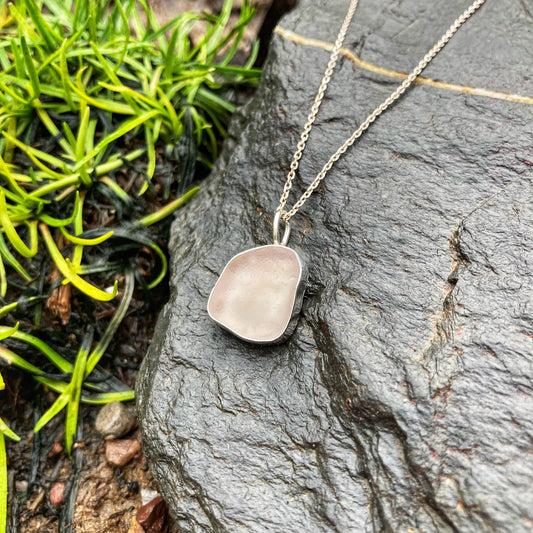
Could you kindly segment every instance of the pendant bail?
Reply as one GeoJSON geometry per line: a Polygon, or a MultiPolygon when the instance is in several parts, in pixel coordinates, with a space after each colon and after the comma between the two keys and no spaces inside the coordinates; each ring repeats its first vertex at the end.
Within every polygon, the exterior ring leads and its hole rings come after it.
{"type": "Polygon", "coordinates": [[[282,209],[278,208],[275,213],[273,224],[273,240],[275,245],[287,246],[291,230],[290,223],[288,220],[282,219],[282,209]],[[280,221],[283,220],[285,225],[281,242],[279,237],[280,229],[280,221]]]}

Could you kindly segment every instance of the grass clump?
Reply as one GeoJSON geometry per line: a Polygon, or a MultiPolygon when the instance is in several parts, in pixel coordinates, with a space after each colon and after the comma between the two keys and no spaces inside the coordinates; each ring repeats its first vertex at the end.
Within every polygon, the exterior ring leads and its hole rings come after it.
{"type": "MultiPolygon", "coordinates": [[[[35,426],[35,432],[66,408],[66,442],[69,455],[78,423],[79,401],[91,404],[133,399],[133,392],[98,365],[127,312],[136,286],[151,290],[163,280],[167,266],[165,254],[148,228],[185,203],[198,189],[187,190],[199,166],[210,168],[234,107],[226,97],[230,89],[257,81],[259,71],[254,68],[255,46],[246,66],[235,66],[231,63],[254,11],[244,2],[237,25],[227,28],[233,2],[226,0],[219,15],[183,13],[161,27],[145,0],[0,0],[0,321],[0,362],[30,372],[35,379],[59,395],[35,426]],[[59,298],[68,309],[57,313],[64,325],[68,323],[72,295],[83,302],[118,302],[108,325],[85,323],[75,357],[60,353],[39,337],[43,319],[51,300],[59,298]],[[200,23],[205,31],[197,40],[191,39],[191,30],[200,23]],[[30,347],[35,357],[20,356],[16,347],[30,347]],[[138,258],[141,253],[148,258],[149,268],[138,258]]],[[[5,479],[4,436],[17,438],[0,420],[0,479],[5,479]]],[[[6,489],[0,483],[0,518],[6,489]]]]}

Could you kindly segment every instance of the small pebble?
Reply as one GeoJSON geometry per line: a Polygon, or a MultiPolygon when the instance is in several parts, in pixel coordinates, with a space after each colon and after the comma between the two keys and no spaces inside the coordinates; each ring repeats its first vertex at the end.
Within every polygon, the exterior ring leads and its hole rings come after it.
{"type": "Polygon", "coordinates": [[[52,457],[57,455],[61,453],[63,451],[63,447],[60,442],[55,442],[48,453],[48,457],[52,457]]]}
{"type": "Polygon", "coordinates": [[[23,493],[27,491],[28,487],[28,481],[24,480],[16,480],[15,483],[15,488],[16,492],[18,492],[23,493]]]}
{"type": "Polygon", "coordinates": [[[106,443],[105,452],[106,460],[111,464],[118,467],[121,467],[127,464],[134,456],[140,452],[141,448],[139,441],[131,439],[124,439],[120,440],[108,440],[106,443]]]}
{"type": "Polygon", "coordinates": [[[65,487],[65,483],[61,482],[57,482],[51,487],[49,496],[50,502],[56,508],[60,506],[63,502],[65,487]]]}
{"type": "Polygon", "coordinates": [[[168,512],[166,504],[160,495],[155,498],[137,510],[136,518],[138,522],[143,528],[146,533],[166,533],[168,530],[168,512]]]}
{"type": "Polygon", "coordinates": [[[121,402],[111,402],[102,407],[97,416],[95,424],[96,429],[106,440],[119,438],[127,434],[135,427],[136,421],[135,417],[131,411],[121,402]]]}

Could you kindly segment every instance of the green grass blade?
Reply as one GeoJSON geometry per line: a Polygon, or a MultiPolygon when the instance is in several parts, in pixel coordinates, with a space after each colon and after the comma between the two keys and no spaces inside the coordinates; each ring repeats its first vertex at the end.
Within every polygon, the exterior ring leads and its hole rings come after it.
{"type": "Polygon", "coordinates": [[[100,244],[104,242],[111,237],[112,237],[114,232],[111,230],[103,235],[102,236],[90,239],[86,239],[82,237],[71,235],[63,226],[59,228],[64,237],[74,244],[86,246],[91,246],[100,244]]]}
{"type": "MultiPolygon", "coordinates": [[[[11,163],[13,160],[14,146],[5,139],[5,147],[3,150],[4,158],[7,163],[11,163]]],[[[7,131],[12,135],[16,136],[17,126],[17,116],[12,116],[6,119],[7,127],[7,131]]],[[[2,150],[0,150],[0,153],[2,153],[2,150]]],[[[8,104],[11,105],[11,103],[8,104]]]]}
{"type": "MultiPolygon", "coordinates": [[[[107,111],[118,114],[127,115],[134,115],[137,113],[129,105],[106,98],[100,97],[97,98],[89,96],[82,88],[78,87],[71,82],[70,86],[73,92],[77,95],[79,100],[83,101],[92,106],[107,111]]],[[[57,91],[52,88],[46,93],[52,96],[56,95],[57,91]]]]}
{"type": "Polygon", "coordinates": [[[44,223],[39,223],[39,229],[47,247],[50,255],[61,274],[79,290],[92,298],[102,301],[109,301],[115,298],[118,290],[118,281],[115,282],[112,292],[108,293],[92,285],[76,274],[70,263],[62,255],[58,249],[52,237],[48,228],[44,223]]]}
{"type": "MultiPolygon", "coordinates": [[[[149,127],[145,127],[145,136],[147,151],[148,159],[148,163],[146,171],[146,179],[150,182],[155,172],[156,160],[156,155],[154,138],[152,129],[149,127]]],[[[144,191],[148,186],[148,182],[145,182],[143,186],[144,191]]],[[[140,191],[139,195],[142,193],[140,191]]]]}
{"type": "Polygon", "coordinates": [[[60,74],[64,91],[66,101],[71,109],[75,109],[74,102],[71,94],[70,79],[68,69],[68,65],[66,57],[66,48],[69,40],[64,40],[62,45],[60,49],[60,74]]]}
{"type": "MultiPolygon", "coordinates": [[[[44,161],[50,165],[54,166],[56,168],[64,169],[66,165],[62,160],[52,155],[47,153],[25,144],[21,141],[5,132],[3,132],[4,137],[9,140],[28,155],[36,163],[40,160],[44,161]]],[[[41,168],[46,172],[52,172],[46,167],[42,166],[41,168]]],[[[64,177],[64,176],[57,174],[57,176],[64,177]]]]}
{"type": "Polygon", "coordinates": [[[235,106],[229,102],[218,96],[214,93],[208,89],[200,87],[197,92],[198,96],[200,97],[205,101],[231,114],[235,111],[235,106]]]}
{"type": "Polygon", "coordinates": [[[33,101],[33,104],[36,112],[44,125],[52,136],[59,139],[59,143],[61,147],[65,150],[66,155],[74,156],[72,149],[67,140],[63,138],[60,131],[51,119],[49,115],[46,111],[42,106],[42,104],[39,100],[33,101]]]}
{"type": "MultiPolygon", "coordinates": [[[[0,80],[0,88],[4,94],[3,97],[7,93],[13,100],[17,101],[24,106],[28,105],[27,104],[27,100],[20,95],[18,91],[17,92],[13,90],[9,87],[4,82],[0,80]]],[[[6,78],[6,75],[4,75],[4,78],[6,78]]],[[[5,102],[5,97],[4,100],[5,102]]]]}
{"type": "Polygon", "coordinates": [[[36,200],[43,196],[47,195],[57,189],[60,189],[74,185],[78,185],[80,178],[79,173],[67,176],[42,186],[32,192],[28,195],[30,199],[34,199],[36,200]]]}
{"type": "Polygon", "coordinates": [[[127,133],[153,118],[159,114],[159,110],[153,110],[125,122],[116,130],[107,136],[101,141],[98,144],[95,148],[73,167],[76,172],[80,167],[84,165],[94,157],[109,144],[122,137],[127,133]]]}
{"type": "Polygon", "coordinates": [[[33,62],[33,56],[30,52],[25,37],[21,37],[20,42],[21,46],[26,69],[29,75],[33,92],[33,98],[39,98],[41,92],[39,78],[35,66],[33,62]]]}
{"type": "MultiPolygon", "coordinates": [[[[37,349],[63,373],[71,373],[74,365],[65,359],[54,350],[46,343],[37,337],[19,330],[15,330],[14,332],[11,332],[9,336],[11,336],[15,339],[23,342],[37,349]]],[[[0,339],[3,335],[7,335],[8,329],[13,329],[5,326],[0,326],[0,339]]]]}
{"type": "Polygon", "coordinates": [[[164,74],[166,78],[170,78],[173,73],[175,62],[175,51],[177,40],[180,34],[180,26],[174,28],[174,29],[169,40],[164,59],[164,74]]]}
{"type": "MultiPolygon", "coordinates": [[[[120,87],[124,85],[121,82],[114,69],[110,67],[98,48],[95,42],[91,42],[90,44],[93,51],[101,66],[105,73],[115,86],[120,87]]],[[[140,114],[140,110],[128,93],[124,93],[124,97],[125,101],[129,104],[136,114],[140,114]]]]}
{"type": "Polygon", "coordinates": [[[46,6],[55,17],[56,20],[63,26],[71,30],[73,29],[71,25],[72,21],[72,14],[68,5],[70,3],[60,0],[46,0],[46,6]]]}
{"type": "Polygon", "coordinates": [[[121,300],[113,316],[110,321],[104,334],[89,356],[86,368],[86,377],[90,374],[104,354],[109,344],[114,336],[128,309],[132,298],[135,284],[135,278],[132,270],[128,269],[125,274],[125,280],[124,289],[121,300]]]}
{"type": "MultiPolygon", "coordinates": [[[[159,258],[161,265],[161,269],[156,278],[147,285],[147,288],[151,289],[158,285],[164,278],[166,274],[168,265],[166,256],[158,245],[142,231],[142,226],[125,229],[120,227],[114,229],[114,236],[120,238],[126,239],[144,246],[148,247],[154,251],[155,255],[159,258]]],[[[88,236],[98,235],[101,230],[90,230],[84,233],[88,236]]]]}
{"type": "Polygon", "coordinates": [[[76,359],[71,381],[71,386],[67,409],[65,428],[65,436],[67,455],[71,458],[71,451],[77,428],[80,396],[85,374],[85,370],[89,351],[93,340],[93,330],[91,326],[85,335],[78,353],[76,359]]]}
{"type": "Polygon", "coordinates": [[[224,0],[224,2],[220,14],[216,19],[215,23],[211,29],[207,31],[201,44],[205,47],[205,51],[206,59],[212,62],[214,59],[217,52],[225,41],[222,38],[223,33],[231,15],[233,0],[224,0]]]}
{"type": "Polygon", "coordinates": [[[146,152],[145,148],[140,148],[124,155],[117,154],[118,158],[115,160],[109,161],[103,164],[97,166],[94,170],[97,176],[102,176],[115,170],[124,165],[124,161],[134,161],[146,152]]]}
{"type": "Polygon", "coordinates": [[[11,61],[10,61],[7,53],[4,47],[3,46],[0,50],[0,67],[1,67],[3,71],[5,71],[11,68],[11,61]]]}
{"type": "Polygon", "coordinates": [[[4,422],[0,417],[0,532],[7,531],[7,507],[8,491],[7,468],[7,461],[5,441],[4,435],[18,442],[20,439],[4,422]]]}
{"type": "Polygon", "coordinates": [[[137,106],[137,101],[139,104],[143,104],[150,109],[157,109],[161,112],[164,112],[163,106],[155,99],[143,94],[142,93],[124,85],[116,85],[105,82],[99,82],[99,86],[122,95],[132,107],[135,107],[137,114],[142,113],[137,106]]]}
{"type": "MultiPolygon", "coordinates": [[[[85,144],[85,152],[88,153],[94,149],[94,143],[97,136],[96,128],[98,121],[95,117],[89,120],[87,128],[85,144]]],[[[93,165],[94,166],[99,164],[102,158],[106,157],[106,151],[102,150],[95,158],[93,165]]]]}
{"type": "Polygon", "coordinates": [[[82,392],[81,397],[81,402],[85,404],[94,405],[100,405],[112,402],[113,401],[129,401],[134,400],[135,397],[133,389],[129,391],[89,394],[85,392],[82,392]]]}
{"type": "Polygon", "coordinates": [[[57,227],[61,228],[72,223],[76,218],[80,209],[80,196],[79,191],[76,191],[74,203],[73,213],[70,217],[63,219],[59,219],[43,213],[39,214],[39,219],[43,222],[49,226],[53,227],[57,227]]]}
{"type": "Polygon", "coordinates": [[[39,431],[58,414],[65,408],[68,403],[70,396],[70,384],[65,391],[58,397],[52,405],[40,418],[34,427],[33,431],[36,433],[39,431]]]}
{"type": "Polygon", "coordinates": [[[43,374],[41,370],[13,352],[0,344],[0,358],[4,361],[9,365],[13,365],[26,371],[36,375],[43,374]]]}
{"type": "Polygon", "coordinates": [[[25,63],[23,58],[23,54],[19,48],[18,44],[16,42],[13,38],[10,40],[11,50],[15,67],[15,71],[17,75],[20,79],[26,79],[26,72],[25,63]]]}
{"type": "Polygon", "coordinates": [[[91,0],[87,3],[88,7],[88,19],[89,23],[88,26],[91,43],[96,42],[97,38],[97,33],[98,11],[98,7],[99,2],[91,0]]]}
{"type": "Polygon", "coordinates": [[[0,257],[0,295],[3,299],[4,298],[7,292],[7,281],[5,268],[3,260],[1,256],[0,257]]]}
{"type": "Polygon", "coordinates": [[[0,318],[2,318],[6,315],[14,310],[18,307],[18,303],[16,302],[12,302],[12,303],[5,305],[0,308],[0,318]]]}
{"type": "Polygon", "coordinates": [[[116,196],[127,205],[132,208],[134,207],[134,203],[128,194],[121,188],[119,184],[108,176],[104,176],[98,180],[104,184],[111,189],[116,196]]]}
{"type": "Polygon", "coordinates": [[[172,104],[163,90],[159,86],[157,90],[158,95],[162,102],[167,112],[168,118],[170,122],[170,138],[175,142],[178,138],[183,128],[182,124],[172,104]]]}
{"type": "MultiPolygon", "coordinates": [[[[78,130],[78,134],[75,153],[76,162],[82,160],[85,153],[86,138],[90,116],[90,107],[87,105],[80,107],[80,124],[78,130]]],[[[88,173],[85,165],[81,166],[78,166],[77,170],[79,170],[82,183],[87,187],[92,186],[92,181],[88,173]]]]}
{"type": "MultiPolygon", "coordinates": [[[[83,206],[85,199],[86,191],[82,191],[80,198],[80,208],[74,221],[74,229],[75,235],[80,235],[83,231],[83,206]]],[[[78,269],[81,263],[83,256],[84,245],[80,243],[75,244],[72,257],[72,263],[75,269],[78,269]]]]}
{"type": "Polygon", "coordinates": [[[32,21],[38,30],[46,44],[46,46],[49,52],[54,51],[61,42],[61,37],[56,33],[54,31],[45,20],[41,13],[41,9],[39,8],[34,0],[24,0],[32,21]]]}
{"type": "Polygon", "coordinates": [[[6,447],[5,446],[4,431],[1,430],[3,426],[7,427],[0,417],[0,532],[4,532],[7,531],[7,508],[8,490],[7,467],[6,447]]]}
{"type": "Polygon", "coordinates": [[[70,127],[67,122],[63,122],[62,125],[63,133],[65,137],[69,143],[72,150],[74,151],[76,146],[76,139],[70,127]]]}
{"type": "MultiPolygon", "coordinates": [[[[6,425],[4,421],[0,418],[0,434],[2,434],[10,438],[15,441],[20,441],[20,437],[19,437],[6,425]]],[[[1,464],[0,467],[1,469],[1,464]]]]}
{"type": "Polygon", "coordinates": [[[131,36],[129,21],[127,16],[120,1],[121,0],[115,0],[115,7],[118,11],[120,15],[122,22],[122,31],[124,35],[124,44],[121,51],[119,58],[114,69],[114,73],[118,71],[122,65],[124,58],[128,51],[128,46],[130,42],[131,36]]]}
{"type": "Polygon", "coordinates": [[[177,209],[182,206],[199,191],[199,187],[194,187],[182,196],[174,200],[155,212],[148,215],[140,219],[138,222],[143,225],[147,227],[160,221],[171,214],[177,209]]]}
{"type": "Polygon", "coordinates": [[[19,236],[9,217],[4,191],[0,190],[0,225],[2,226],[7,237],[17,252],[21,254],[24,257],[32,257],[37,253],[38,243],[37,236],[32,228],[36,227],[34,223],[30,224],[30,246],[28,247],[19,236]]]}
{"type": "MultiPolygon", "coordinates": [[[[22,189],[13,175],[8,165],[4,160],[0,154],[0,176],[2,176],[6,179],[10,186],[13,192],[17,194],[23,199],[27,199],[29,195],[24,189],[22,189]]],[[[8,136],[10,135],[4,134],[8,136]]]]}
{"type": "MultiPolygon", "coordinates": [[[[19,323],[17,322],[15,326],[11,328],[6,327],[4,326],[0,326],[0,341],[10,337],[16,333],[18,329],[19,323]]],[[[3,389],[1,388],[0,388],[1,391],[3,389]]]]}

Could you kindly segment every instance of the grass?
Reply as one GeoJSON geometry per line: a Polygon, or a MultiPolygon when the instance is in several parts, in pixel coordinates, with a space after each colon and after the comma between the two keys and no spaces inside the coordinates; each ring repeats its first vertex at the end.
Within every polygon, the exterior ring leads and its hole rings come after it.
{"type": "MultiPolygon", "coordinates": [[[[6,531],[7,503],[8,492],[7,473],[7,466],[5,440],[5,436],[15,441],[19,441],[20,439],[5,423],[0,417],[0,533],[6,531]]],[[[2,377],[0,374],[0,391],[4,389],[5,385],[2,377]]],[[[0,340],[2,337],[0,333],[0,340]]]]}
{"type": "MultiPolygon", "coordinates": [[[[0,322],[0,363],[21,369],[59,396],[33,428],[38,431],[65,409],[66,451],[70,455],[78,422],[79,401],[91,404],[133,399],[133,392],[98,365],[128,311],[136,287],[149,292],[163,281],[168,267],[165,254],[150,229],[187,202],[199,189],[189,185],[201,169],[210,169],[234,107],[227,97],[236,87],[256,84],[259,72],[254,66],[256,46],[244,67],[231,64],[254,11],[244,2],[237,24],[227,27],[233,2],[226,0],[219,15],[183,13],[161,27],[146,0],[0,0],[0,322]],[[50,310],[56,305],[58,320],[66,326],[73,298],[77,301],[93,302],[91,309],[106,302],[116,303],[113,316],[105,328],[90,313],[80,329],[76,357],[59,353],[40,337],[44,322],[50,330],[50,310]],[[150,256],[150,268],[140,267],[139,253],[150,256]],[[205,31],[193,40],[190,32],[200,24],[205,31]],[[21,344],[29,349],[32,356],[19,355],[21,344]]],[[[0,532],[5,531],[5,437],[18,438],[0,418],[0,532]]]]}

